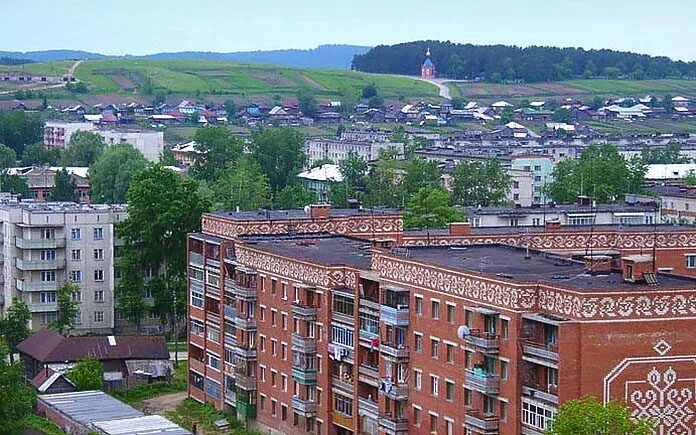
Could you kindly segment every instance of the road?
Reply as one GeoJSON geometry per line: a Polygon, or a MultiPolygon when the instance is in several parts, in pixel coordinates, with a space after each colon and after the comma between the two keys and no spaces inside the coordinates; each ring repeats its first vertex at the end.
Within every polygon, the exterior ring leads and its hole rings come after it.
{"type": "Polygon", "coordinates": [[[73,64],[69,69],[68,74],[72,76],[74,76],[76,70],[83,61],[84,60],[78,60],[73,63],[73,64]]]}
{"type": "MultiPolygon", "coordinates": [[[[16,92],[21,89],[24,89],[34,91],[61,88],[66,86],[68,82],[62,82],[57,84],[45,85],[34,87],[29,86],[18,89],[11,90],[5,91],[0,91],[0,95],[5,94],[12,94],[16,92]]],[[[74,76],[76,70],[83,61],[81,60],[76,60],[73,64],[68,71],[68,75],[74,76]]]]}

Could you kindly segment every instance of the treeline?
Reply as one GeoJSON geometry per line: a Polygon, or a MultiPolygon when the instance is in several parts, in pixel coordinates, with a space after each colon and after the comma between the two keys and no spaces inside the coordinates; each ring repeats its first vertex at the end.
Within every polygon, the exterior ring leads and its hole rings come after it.
{"type": "Polygon", "coordinates": [[[27,59],[14,58],[2,56],[0,56],[0,65],[20,65],[30,63],[34,63],[34,61],[27,59]]]}
{"type": "Polygon", "coordinates": [[[641,54],[603,49],[599,50],[585,50],[581,48],[565,48],[532,46],[524,48],[515,46],[458,44],[438,41],[418,41],[386,46],[378,46],[363,54],[356,55],[353,60],[353,69],[363,72],[420,75],[420,70],[426,51],[430,49],[438,76],[456,79],[476,79],[494,82],[532,82],[565,80],[575,78],[626,78],[633,79],[696,78],[696,62],[674,61],[667,57],[657,57],[641,54]]]}

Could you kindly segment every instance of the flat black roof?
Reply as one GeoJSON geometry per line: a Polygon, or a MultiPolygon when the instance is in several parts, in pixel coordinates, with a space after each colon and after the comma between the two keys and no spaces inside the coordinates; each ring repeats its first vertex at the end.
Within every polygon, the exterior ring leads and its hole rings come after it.
{"type": "MultiPolygon", "coordinates": [[[[301,209],[295,209],[291,210],[274,210],[242,211],[238,212],[230,211],[220,211],[212,213],[214,215],[240,221],[295,220],[306,220],[310,219],[309,213],[301,209]]],[[[330,212],[331,217],[369,216],[371,215],[380,216],[400,215],[401,213],[398,209],[382,208],[344,209],[336,209],[332,208],[330,212]]]]}
{"type": "MultiPolygon", "coordinates": [[[[544,226],[528,226],[512,227],[508,226],[494,227],[471,227],[470,232],[472,236],[480,236],[502,234],[512,234],[516,233],[523,234],[534,234],[546,232],[550,234],[569,232],[591,232],[600,233],[604,231],[639,232],[643,232],[650,233],[657,232],[657,234],[668,232],[691,231],[693,232],[696,227],[692,225],[662,224],[653,225],[645,224],[634,225],[616,224],[606,224],[604,225],[579,225],[575,226],[567,225],[562,225],[560,229],[553,232],[546,230],[544,226]]],[[[449,228],[418,228],[412,229],[404,230],[404,237],[425,236],[429,235],[441,237],[449,234],[449,228]]]]}
{"type": "MultiPolygon", "coordinates": [[[[455,270],[493,275],[507,281],[548,283],[560,287],[569,287],[574,289],[601,290],[620,290],[656,288],[648,285],[624,282],[621,274],[617,271],[604,275],[592,276],[586,273],[585,266],[582,262],[570,260],[539,251],[530,250],[530,258],[525,258],[527,250],[501,245],[471,245],[473,246],[428,247],[407,248],[408,258],[414,260],[455,270]]],[[[696,279],[664,274],[658,274],[659,288],[696,288],[696,279]]],[[[395,253],[406,252],[400,247],[395,253]]]]}
{"type": "Polygon", "coordinates": [[[349,237],[313,234],[312,235],[257,237],[246,238],[245,243],[261,250],[299,260],[326,265],[344,265],[368,271],[371,267],[371,242],[349,237]]]}

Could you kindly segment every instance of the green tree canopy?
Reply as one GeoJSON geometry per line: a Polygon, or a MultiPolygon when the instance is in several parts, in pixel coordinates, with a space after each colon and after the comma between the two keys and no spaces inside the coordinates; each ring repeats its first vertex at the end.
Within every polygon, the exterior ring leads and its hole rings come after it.
{"type": "Polygon", "coordinates": [[[489,159],[483,162],[476,162],[462,161],[455,168],[452,174],[453,181],[452,186],[452,195],[455,203],[464,206],[483,206],[502,205],[507,202],[507,195],[512,183],[512,178],[502,167],[498,159],[489,159]]]}
{"type": "Polygon", "coordinates": [[[5,145],[0,143],[0,169],[10,168],[16,166],[17,160],[17,156],[15,150],[5,145]]]}
{"type": "Polygon", "coordinates": [[[86,131],[77,131],[71,137],[68,145],[62,154],[61,160],[62,166],[90,166],[97,160],[106,147],[106,145],[98,133],[86,131]]]}
{"type": "Polygon", "coordinates": [[[67,372],[66,376],[76,387],[80,391],[97,390],[101,389],[103,382],[103,377],[104,367],[101,361],[91,357],[82,360],[75,364],[73,368],[67,372]]]}
{"type": "Polygon", "coordinates": [[[79,311],[79,304],[73,300],[73,294],[81,291],[80,287],[76,284],[69,281],[65,281],[58,290],[57,295],[57,317],[49,326],[50,328],[55,330],[61,334],[69,334],[74,328],[76,317],[79,311]]]}
{"type": "Polygon", "coordinates": [[[441,188],[427,187],[422,187],[414,195],[409,202],[404,218],[404,228],[440,228],[451,222],[458,222],[463,220],[463,215],[455,209],[449,203],[449,197],[441,188]]]}
{"type": "Polygon", "coordinates": [[[247,158],[242,158],[235,165],[228,168],[219,179],[214,182],[211,186],[213,190],[215,199],[214,208],[218,210],[254,210],[270,206],[271,189],[267,178],[263,173],[259,165],[254,161],[247,158]]]}
{"type": "Polygon", "coordinates": [[[8,346],[0,339],[0,434],[19,434],[23,432],[24,426],[24,419],[32,413],[32,409],[35,399],[35,394],[33,388],[24,381],[22,370],[22,365],[18,362],[10,363],[8,358],[9,352],[8,346]]]}
{"type": "Polygon", "coordinates": [[[603,404],[593,397],[585,397],[585,398],[566,401],[560,408],[552,423],[552,428],[546,431],[546,435],[648,435],[654,433],[650,422],[642,419],[636,420],[631,417],[631,411],[625,404],[615,401],[603,404]]]}
{"type": "Polygon", "coordinates": [[[644,164],[648,165],[651,164],[673,164],[688,163],[690,159],[686,156],[681,154],[681,147],[679,143],[671,142],[664,147],[655,147],[643,146],[640,156],[644,164]]]}
{"type": "Polygon", "coordinates": [[[588,196],[600,203],[621,201],[626,193],[637,193],[642,189],[646,167],[640,158],[636,158],[626,161],[618,152],[617,147],[610,145],[592,146],[585,149],[579,159],[567,159],[558,163],[554,171],[554,182],[549,186],[549,191],[555,202],[562,203],[572,203],[581,195],[588,196]]]}
{"type": "Polygon", "coordinates": [[[162,166],[178,166],[179,162],[175,158],[174,154],[170,148],[165,147],[163,150],[162,154],[160,155],[159,162],[162,166]]]}
{"type": "Polygon", "coordinates": [[[311,168],[314,168],[319,167],[325,164],[335,164],[335,163],[332,159],[328,158],[323,158],[316,160],[311,166],[311,168]]]}
{"type": "Polygon", "coordinates": [[[48,149],[42,143],[38,142],[26,146],[22,155],[22,165],[26,166],[35,165],[43,165],[56,166],[60,160],[61,156],[61,152],[60,148],[55,147],[48,149]]]}
{"type": "Polygon", "coordinates": [[[0,142],[13,149],[17,155],[21,155],[26,145],[44,141],[43,140],[44,123],[38,113],[28,113],[21,110],[0,110],[0,142]]]}
{"type": "Polygon", "coordinates": [[[253,158],[260,166],[263,172],[268,178],[273,192],[277,193],[290,183],[303,168],[306,161],[306,156],[303,149],[304,139],[302,134],[291,128],[277,129],[253,132],[251,148],[253,158]]]}
{"type": "Polygon", "coordinates": [[[298,100],[298,105],[299,109],[305,116],[312,117],[317,113],[318,109],[318,105],[315,97],[313,93],[310,89],[304,87],[299,89],[297,96],[298,100]]]}
{"type": "Polygon", "coordinates": [[[423,187],[434,188],[438,188],[442,186],[442,174],[438,166],[438,162],[433,160],[427,160],[416,158],[411,158],[408,162],[405,168],[406,173],[402,182],[402,188],[407,201],[417,192],[423,187]]]}
{"type": "Polygon", "coordinates": [[[115,299],[117,308],[125,317],[129,322],[136,326],[137,332],[140,332],[142,321],[148,312],[149,307],[144,297],[145,291],[144,273],[139,254],[137,250],[124,247],[119,247],[119,258],[117,261],[117,266],[120,272],[120,278],[116,281],[115,288],[115,299]]]}
{"type": "Polygon", "coordinates": [[[206,126],[198,129],[195,134],[193,140],[196,145],[195,149],[199,153],[192,168],[192,172],[196,178],[209,181],[219,178],[227,167],[234,164],[242,156],[244,145],[240,139],[233,136],[229,130],[223,126],[206,126]]]}
{"type": "Polygon", "coordinates": [[[348,152],[347,157],[339,163],[339,168],[344,182],[346,182],[350,192],[354,196],[357,191],[363,191],[365,186],[365,177],[368,171],[368,165],[366,161],[358,156],[358,154],[352,150],[348,152]]]}
{"type": "Polygon", "coordinates": [[[366,182],[366,193],[363,200],[364,204],[370,207],[378,207],[382,206],[389,207],[405,207],[405,203],[403,193],[396,181],[396,167],[397,162],[394,160],[387,159],[385,160],[380,160],[371,170],[366,182]]]}
{"type": "Polygon", "coordinates": [[[120,204],[125,203],[127,194],[133,175],[147,167],[148,162],[142,154],[130,144],[116,144],[105,150],[89,169],[92,202],[97,203],[120,204]]]}
{"type": "Polygon", "coordinates": [[[31,335],[28,325],[31,318],[31,314],[25,302],[21,299],[17,297],[13,297],[12,301],[12,305],[8,308],[4,318],[0,320],[0,335],[9,348],[10,352],[10,360],[13,361],[16,350],[16,346],[31,335]]]}
{"type": "Polygon", "coordinates": [[[363,87],[361,94],[361,95],[363,99],[369,99],[379,95],[378,89],[374,83],[370,83],[363,87]]]}
{"type": "Polygon", "coordinates": [[[553,118],[556,122],[568,123],[572,122],[572,119],[571,114],[569,109],[562,107],[560,107],[554,111],[553,118]]]}
{"type": "Polygon", "coordinates": [[[315,203],[317,199],[315,193],[306,189],[300,183],[293,183],[285,187],[275,196],[274,205],[274,209],[284,210],[302,208],[307,205],[315,203]]]}
{"type": "Polygon", "coordinates": [[[24,198],[31,198],[31,193],[26,180],[16,175],[10,175],[3,171],[0,175],[0,191],[4,192],[8,192],[20,195],[24,198]]]}
{"type": "Polygon", "coordinates": [[[77,186],[75,181],[65,168],[57,171],[54,177],[54,187],[52,191],[52,200],[57,201],[78,201],[79,197],[77,190],[77,186]]]}

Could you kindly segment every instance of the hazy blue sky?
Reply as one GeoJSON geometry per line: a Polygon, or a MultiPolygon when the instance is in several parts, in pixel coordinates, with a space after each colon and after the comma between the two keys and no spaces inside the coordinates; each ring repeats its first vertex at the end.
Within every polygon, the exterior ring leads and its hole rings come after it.
{"type": "Polygon", "coordinates": [[[345,43],[363,45],[387,44],[422,39],[450,40],[455,42],[553,45],[621,49],[691,60],[696,59],[696,1],[692,0],[387,0],[182,0],[96,1],[0,0],[0,50],[36,50],[62,48],[79,49],[110,54],[142,54],[164,51],[239,51],[287,48],[308,48],[327,43],[345,43]]]}

